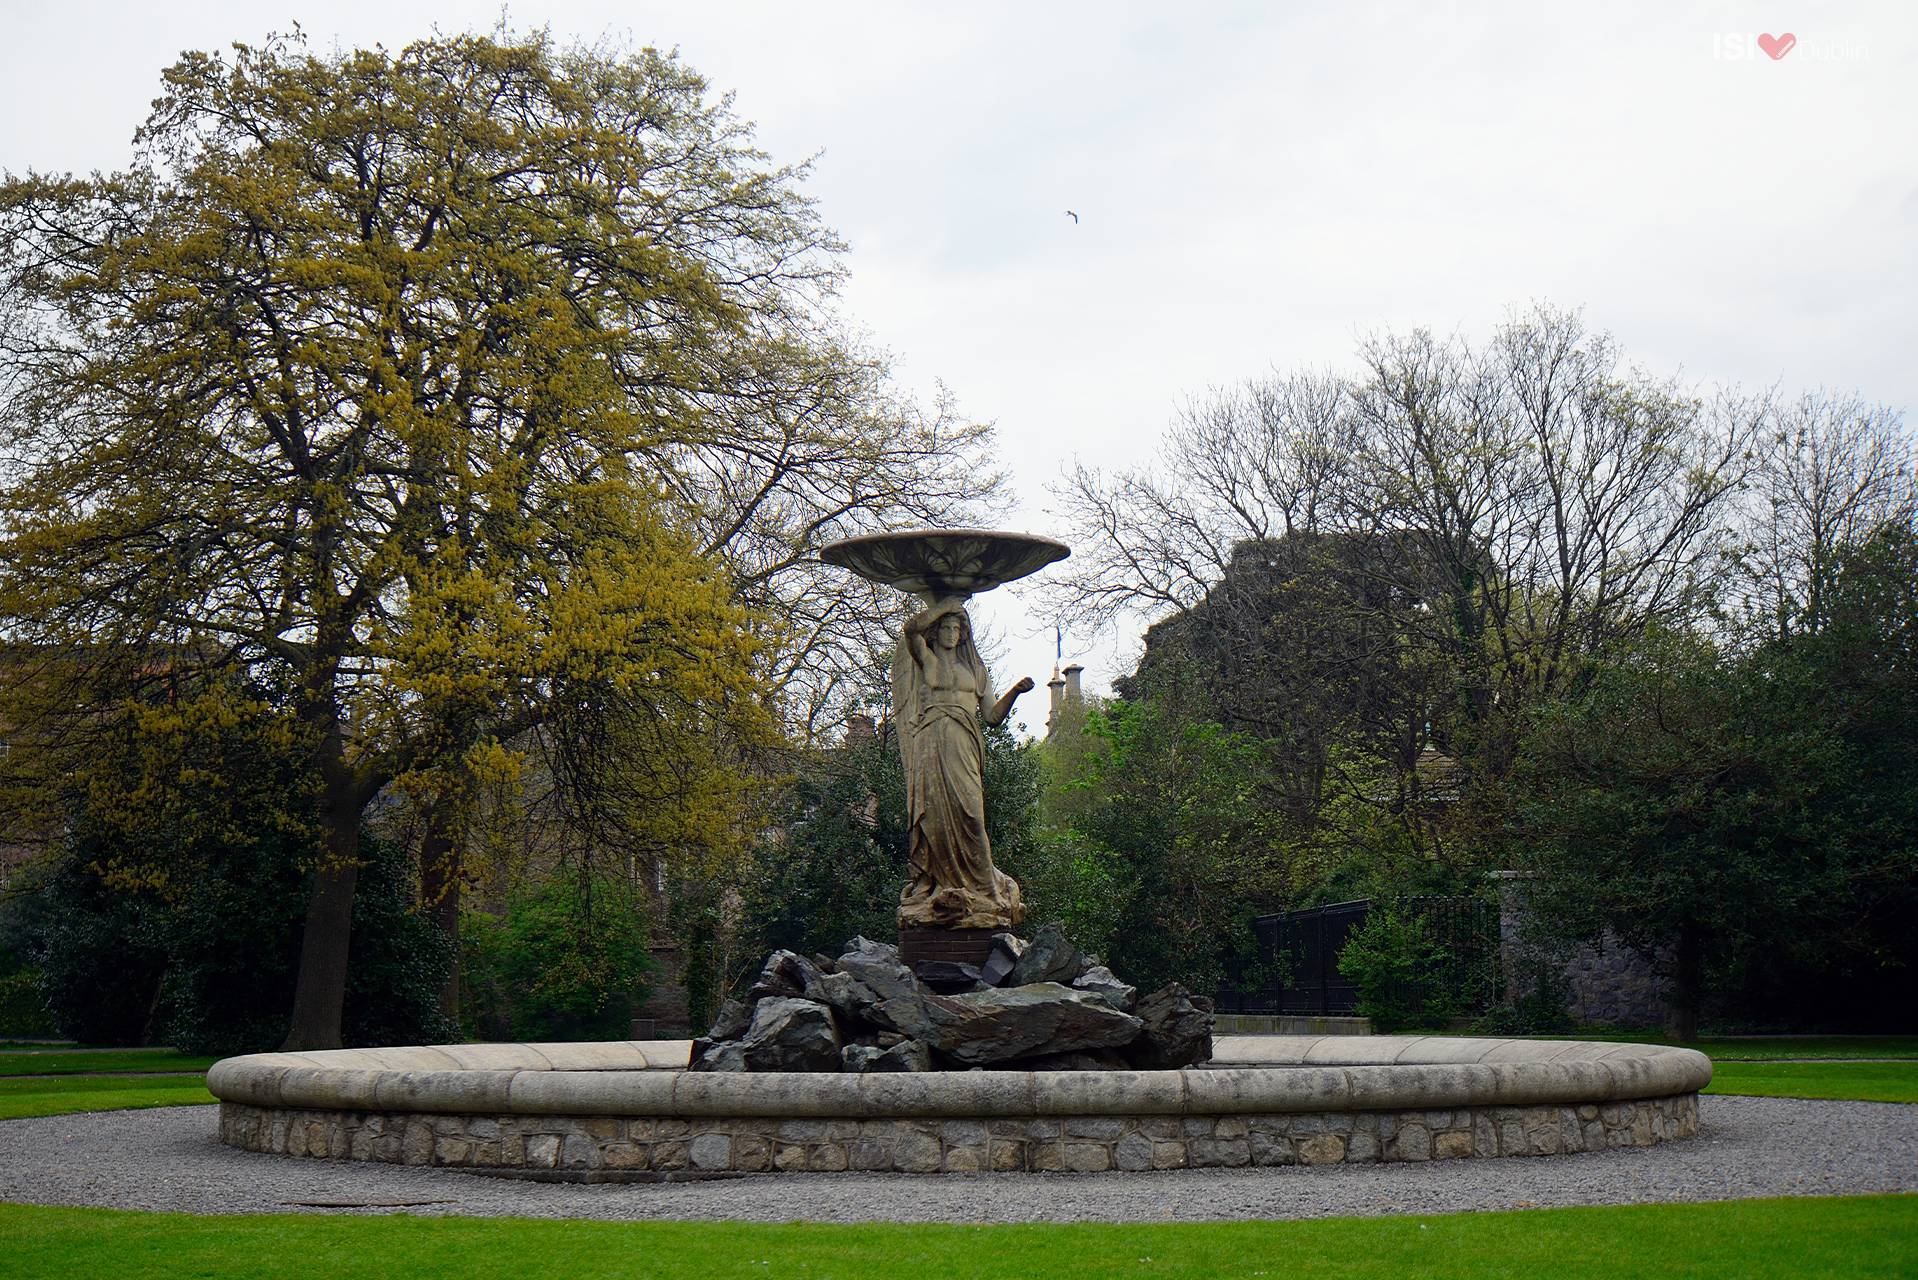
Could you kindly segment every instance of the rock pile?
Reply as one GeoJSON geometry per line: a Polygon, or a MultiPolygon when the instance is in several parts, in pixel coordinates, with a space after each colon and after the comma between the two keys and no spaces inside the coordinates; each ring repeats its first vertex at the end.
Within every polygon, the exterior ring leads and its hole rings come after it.
{"type": "Polygon", "coordinates": [[[743,1000],[728,1000],[708,1034],[693,1043],[692,1071],[869,1072],[987,1069],[1060,1070],[1171,1069],[1206,1061],[1211,1057],[1212,1005],[1175,983],[1145,997],[1073,946],[1055,926],[1045,926],[1029,945],[1010,934],[998,934],[983,966],[927,962],[915,973],[891,945],[855,937],[837,959],[772,952],[743,1000]]]}

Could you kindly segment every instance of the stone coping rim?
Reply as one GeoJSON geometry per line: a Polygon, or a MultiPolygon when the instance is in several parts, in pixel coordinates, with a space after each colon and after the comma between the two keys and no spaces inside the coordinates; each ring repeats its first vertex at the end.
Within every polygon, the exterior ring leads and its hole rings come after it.
{"type": "Polygon", "coordinates": [[[1215,1042],[1214,1066],[1172,1071],[1041,1072],[989,1071],[861,1075],[782,1073],[692,1073],[685,1071],[690,1041],[629,1041],[579,1044],[456,1045],[260,1054],[221,1060],[208,1071],[207,1088],[222,1101],[263,1107],[374,1112],[664,1116],[973,1117],[1255,1114],[1600,1103],[1695,1093],[1711,1080],[1711,1062],[1700,1052],[1668,1046],[1598,1042],[1382,1036],[1221,1036],[1215,1042]]]}

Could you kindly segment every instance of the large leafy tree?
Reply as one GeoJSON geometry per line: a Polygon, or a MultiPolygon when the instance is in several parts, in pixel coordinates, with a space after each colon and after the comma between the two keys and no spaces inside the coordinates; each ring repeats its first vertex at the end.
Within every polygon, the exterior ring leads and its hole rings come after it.
{"type": "MultiPolygon", "coordinates": [[[[316,848],[311,775],[299,728],[271,704],[271,690],[195,688],[178,681],[166,696],[105,711],[86,758],[64,778],[64,818],[53,856],[28,868],[10,888],[9,913],[40,972],[40,991],[64,1033],[93,1043],[170,1043],[197,1052],[255,1052],[280,1040],[296,976],[303,891],[316,848]]],[[[417,911],[404,850],[374,838],[362,843],[353,922],[354,957],[342,1033],[353,1043],[416,1042],[449,1034],[434,998],[451,946],[417,911]]]]}
{"type": "Polygon", "coordinates": [[[1382,783],[1369,772],[1353,773],[1354,760],[1380,760],[1395,766],[1385,791],[1407,793],[1422,782],[1413,766],[1432,728],[1433,707],[1445,697],[1445,669],[1434,649],[1409,638],[1423,621],[1419,606],[1438,589],[1428,577],[1422,598],[1392,584],[1410,579],[1391,540],[1355,534],[1327,535],[1299,532],[1273,540],[1250,540],[1239,544],[1218,583],[1192,606],[1151,626],[1137,671],[1117,684],[1128,697],[1153,699],[1188,720],[1214,720],[1260,740],[1271,766],[1274,797],[1293,822],[1308,828],[1336,797],[1378,797],[1382,783]]]}
{"type": "Polygon", "coordinates": [[[1844,987],[1877,982],[1916,962],[1906,924],[1918,890],[1918,748],[1914,637],[1918,635],[1918,543],[1907,526],[1887,526],[1845,555],[1828,583],[1820,628],[1729,656],[1682,634],[1654,634],[1606,665],[1581,695],[1543,707],[1521,753],[1513,835],[1517,863],[1539,874],[1527,882],[1544,926],[1568,938],[1591,941],[1607,930],[1661,961],[1669,973],[1677,1033],[1692,1036],[1709,991],[1768,991],[1764,1016],[1831,1017],[1844,987]],[[1776,998],[1807,975],[1823,975],[1822,1008],[1788,1008],[1776,998]]]}
{"type": "MultiPolygon", "coordinates": [[[[977,490],[940,461],[979,437],[932,423],[892,455],[879,450],[874,377],[832,342],[820,309],[835,247],[796,188],[796,172],[771,166],[698,77],[668,56],[557,49],[549,40],[461,36],[319,57],[292,40],[182,57],[139,135],[137,164],[115,176],[10,178],[0,186],[0,418],[10,465],[0,503],[0,610],[14,645],[142,680],[195,665],[239,669],[286,690],[318,783],[315,807],[326,851],[314,871],[289,1046],[338,1042],[362,814],[396,780],[450,813],[560,711],[602,726],[600,760],[662,759],[687,742],[723,770],[715,744],[756,734],[766,666],[793,651],[777,621],[747,610],[715,560],[748,531],[804,541],[840,521],[977,490]],[[834,417],[857,417],[834,452],[814,445],[834,417]],[[869,477],[839,495],[820,476],[869,477]]],[[[697,785],[666,830],[678,842],[721,834],[726,786],[697,785]]],[[[778,556],[750,550],[760,602],[777,602],[778,556]]],[[[44,735],[73,706],[38,678],[44,735]]]]}
{"type": "MultiPolygon", "coordinates": [[[[1150,701],[1118,701],[1088,717],[1086,747],[1071,776],[1052,780],[1072,793],[1063,830],[1055,828],[1040,852],[1066,862],[1044,870],[1065,897],[1088,897],[1113,970],[1144,989],[1177,980],[1200,992],[1216,989],[1244,932],[1240,925],[1302,887],[1307,871],[1281,806],[1274,804],[1264,755],[1255,739],[1212,722],[1183,721],[1164,707],[1150,701]]],[[[1064,902],[1052,907],[1068,919],[1077,913],[1064,902]]]]}

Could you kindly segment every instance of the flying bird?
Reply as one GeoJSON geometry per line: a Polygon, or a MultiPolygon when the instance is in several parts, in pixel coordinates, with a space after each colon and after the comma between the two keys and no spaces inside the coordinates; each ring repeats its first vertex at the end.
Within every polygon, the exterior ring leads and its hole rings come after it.
{"type": "Polygon", "coordinates": [[[1073,220],[1076,225],[1080,222],[1080,216],[1074,211],[1069,209],[1064,211],[1068,216],[1070,216],[1073,220]]]}

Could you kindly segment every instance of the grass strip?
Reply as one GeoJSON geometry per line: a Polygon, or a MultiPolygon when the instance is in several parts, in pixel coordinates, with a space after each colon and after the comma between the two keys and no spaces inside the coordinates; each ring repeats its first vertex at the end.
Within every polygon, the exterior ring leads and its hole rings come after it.
{"type": "Polygon", "coordinates": [[[212,1103],[215,1099],[205,1088],[202,1074],[181,1075],[76,1076],[32,1079],[0,1079],[0,1120],[89,1111],[212,1103]]]}
{"type": "Polygon", "coordinates": [[[76,1051],[69,1049],[0,1049],[0,1076],[71,1073],[176,1073],[207,1070],[217,1059],[211,1056],[185,1054],[168,1048],[76,1051]]]}
{"type": "MultiPolygon", "coordinates": [[[[1765,1061],[1799,1059],[1918,1059],[1918,1037],[1906,1036],[1719,1037],[1706,1036],[1686,1045],[1706,1053],[1715,1060],[1740,1061],[1765,1061]]],[[[1629,1036],[1605,1036],[1605,1039],[1643,1039],[1629,1036]]],[[[1666,1043],[1666,1038],[1659,1036],[1645,1042],[1666,1043]]]]}
{"type": "MultiPolygon", "coordinates": [[[[1715,1060],[1713,1080],[1704,1092],[1714,1094],[1907,1103],[1918,1103],[1918,1062],[1742,1062],[1715,1060]]],[[[1914,1270],[1918,1272],[1918,1259],[1914,1260],[1914,1270]]]]}
{"type": "Polygon", "coordinates": [[[462,1280],[641,1277],[647,1280],[730,1280],[737,1277],[913,1277],[918,1280],[1056,1277],[1458,1277],[1550,1276],[1555,1280],[1607,1277],[1728,1276],[1771,1278],[1909,1276],[1918,1257],[1918,1196],[1748,1201],[1280,1222],[983,1226],[711,1223],[292,1215],[213,1217],[0,1205],[0,1257],[11,1280],[76,1276],[360,1278],[457,1276],[462,1280]]]}
{"type": "MultiPolygon", "coordinates": [[[[1804,1059],[1918,1059],[1918,1036],[1777,1036],[1773,1037],[1705,1036],[1681,1045],[1704,1052],[1717,1061],[1770,1061],[1804,1059]]],[[[1679,1044],[1659,1030],[1649,1028],[1636,1030],[1584,1029],[1558,1033],[1527,1035],[1514,1038],[1658,1044],[1679,1044]]],[[[1393,1034],[1463,1035],[1468,1033],[1441,1030],[1397,1032],[1393,1034]]]]}

